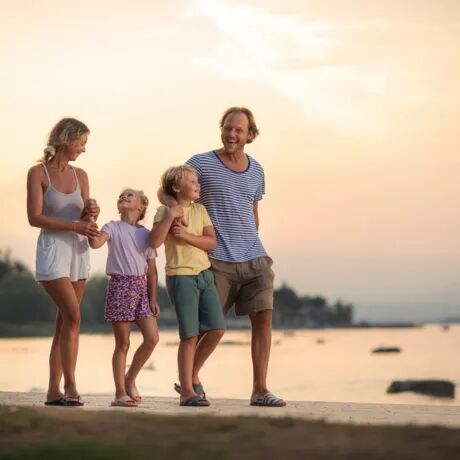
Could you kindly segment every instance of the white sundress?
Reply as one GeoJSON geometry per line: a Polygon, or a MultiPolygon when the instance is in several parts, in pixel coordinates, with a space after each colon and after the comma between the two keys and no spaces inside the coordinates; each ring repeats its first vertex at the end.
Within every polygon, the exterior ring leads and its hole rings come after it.
{"type": "MultiPolygon", "coordinates": [[[[58,231],[41,229],[37,242],[36,259],[36,281],[48,281],[68,277],[72,282],[89,278],[89,245],[87,237],[83,236],[71,231],[58,231]]],[[[73,167],[76,183],[76,187],[74,191],[68,194],[60,192],[53,187],[46,166],[43,165],[49,184],[44,194],[43,201],[43,214],[47,216],[75,222],[80,219],[84,204],[81,194],[81,190],[77,175],[73,167]]]]}

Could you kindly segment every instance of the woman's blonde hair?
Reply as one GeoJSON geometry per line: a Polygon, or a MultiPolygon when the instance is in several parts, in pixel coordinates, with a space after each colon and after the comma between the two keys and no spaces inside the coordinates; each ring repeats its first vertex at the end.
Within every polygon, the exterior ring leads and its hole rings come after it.
{"type": "Polygon", "coordinates": [[[40,161],[43,163],[48,163],[60,149],[61,150],[65,143],[69,141],[74,141],[80,138],[82,135],[91,133],[90,132],[89,128],[82,122],[73,118],[63,118],[54,126],[49,135],[46,148],[44,150],[44,155],[40,161]]]}
{"type": "Polygon", "coordinates": [[[225,123],[226,118],[230,115],[236,113],[241,113],[247,116],[249,127],[248,131],[253,135],[252,139],[248,139],[247,143],[251,143],[259,134],[259,131],[256,124],[254,115],[251,110],[245,107],[241,106],[235,106],[231,107],[225,111],[220,121],[220,128],[222,129],[225,123]]]}
{"type": "Polygon", "coordinates": [[[149,203],[149,200],[142,190],[138,190],[131,188],[124,188],[120,195],[122,195],[125,193],[129,191],[134,192],[138,197],[141,203],[144,207],[140,214],[138,219],[137,222],[138,222],[144,219],[149,203]]]}
{"type": "Polygon", "coordinates": [[[196,169],[188,165],[184,164],[184,165],[177,166],[168,168],[162,176],[161,179],[161,186],[164,192],[165,193],[175,198],[176,198],[177,194],[174,189],[179,187],[184,177],[187,172],[192,173],[198,176],[196,169]]]}

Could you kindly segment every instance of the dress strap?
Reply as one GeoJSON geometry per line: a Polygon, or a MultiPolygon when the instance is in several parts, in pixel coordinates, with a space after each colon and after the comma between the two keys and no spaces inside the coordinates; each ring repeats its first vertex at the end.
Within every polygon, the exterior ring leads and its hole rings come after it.
{"type": "Polygon", "coordinates": [[[45,164],[43,162],[42,165],[46,174],[48,181],[48,186],[52,186],[50,176],[47,169],[45,164]]]}
{"type": "Polygon", "coordinates": [[[78,178],[76,171],[74,167],[69,165],[72,169],[74,173],[77,185],[80,189],[81,189],[78,178]]]}

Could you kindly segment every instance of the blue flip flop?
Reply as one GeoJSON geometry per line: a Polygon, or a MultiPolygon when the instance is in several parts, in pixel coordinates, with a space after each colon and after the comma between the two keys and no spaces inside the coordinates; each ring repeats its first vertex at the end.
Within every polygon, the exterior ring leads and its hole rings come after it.
{"type": "Polygon", "coordinates": [[[210,402],[206,399],[204,399],[197,395],[195,395],[190,397],[183,401],[180,401],[180,406],[197,407],[206,407],[210,406],[210,402]]]}
{"type": "MultiPolygon", "coordinates": [[[[194,391],[204,399],[206,399],[206,394],[204,389],[201,383],[197,383],[199,384],[193,384],[193,387],[194,391]]],[[[174,390],[178,393],[180,394],[181,392],[181,385],[176,383],[174,383],[174,390]]]]}

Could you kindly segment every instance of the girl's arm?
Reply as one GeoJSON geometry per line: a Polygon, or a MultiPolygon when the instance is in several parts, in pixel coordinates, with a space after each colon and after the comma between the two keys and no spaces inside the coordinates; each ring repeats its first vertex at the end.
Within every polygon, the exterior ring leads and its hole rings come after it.
{"type": "Polygon", "coordinates": [[[157,302],[157,289],[158,277],[155,259],[149,259],[148,262],[147,281],[147,285],[149,301],[150,307],[155,317],[158,317],[160,313],[160,308],[157,302]]]}
{"type": "Polygon", "coordinates": [[[156,249],[163,244],[173,223],[176,218],[183,216],[183,210],[180,206],[176,206],[172,208],[166,207],[165,215],[162,221],[154,224],[152,229],[149,235],[149,246],[150,246],[156,249]]]}
{"type": "Polygon", "coordinates": [[[88,239],[90,247],[93,249],[97,249],[104,245],[108,240],[109,238],[109,234],[103,231],[101,231],[98,237],[88,239]]]}
{"type": "Polygon", "coordinates": [[[31,168],[28,173],[27,180],[27,212],[29,224],[34,227],[50,230],[67,231],[72,231],[88,237],[97,237],[99,234],[96,223],[79,221],[69,221],[43,215],[43,206],[42,169],[39,164],[31,168]]]}
{"type": "Polygon", "coordinates": [[[193,235],[187,232],[186,228],[181,224],[177,224],[172,227],[172,233],[176,238],[180,239],[193,246],[206,251],[213,251],[216,247],[216,237],[214,227],[211,225],[203,228],[203,233],[201,236],[197,235],[193,235]]]}

